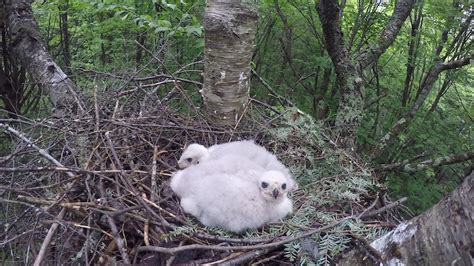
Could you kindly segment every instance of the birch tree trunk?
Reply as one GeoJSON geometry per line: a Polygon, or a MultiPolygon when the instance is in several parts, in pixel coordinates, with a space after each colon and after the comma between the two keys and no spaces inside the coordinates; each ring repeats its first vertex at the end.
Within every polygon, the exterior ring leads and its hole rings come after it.
{"type": "Polygon", "coordinates": [[[250,66],[258,17],[255,0],[240,1],[224,0],[207,0],[204,19],[205,41],[204,72],[204,81],[202,94],[206,108],[211,118],[219,124],[234,124],[248,103],[249,97],[251,67],[250,66]]]}
{"type": "MultiPolygon", "coordinates": [[[[473,189],[474,181],[474,171],[465,179],[463,184],[454,191],[446,198],[421,215],[399,225],[393,231],[371,243],[372,247],[380,253],[383,265],[473,265],[474,261],[474,193],[473,189]]],[[[339,265],[379,265],[380,262],[374,260],[371,256],[367,256],[366,251],[361,249],[350,252],[339,261],[339,265]]]]}

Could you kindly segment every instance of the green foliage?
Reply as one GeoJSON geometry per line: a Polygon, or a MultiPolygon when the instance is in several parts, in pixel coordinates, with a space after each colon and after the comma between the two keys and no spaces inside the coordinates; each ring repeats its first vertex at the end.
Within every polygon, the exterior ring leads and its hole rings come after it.
{"type": "MultiPolygon", "coordinates": [[[[320,134],[326,126],[331,126],[338,107],[340,93],[332,63],[326,52],[320,23],[315,7],[318,1],[264,1],[259,3],[260,14],[254,59],[254,68],[272,87],[274,91],[292,101],[309,116],[298,112],[296,121],[286,117],[287,124],[270,132],[275,140],[294,143],[288,147],[275,143],[275,151],[287,160],[302,186],[322,184],[331,188],[306,195],[310,201],[305,213],[316,206],[328,206],[336,200],[358,200],[360,194],[374,186],[365,171],[352,175],[357,166],[346,163],[340,153],[322,154],[315,151],[322,147],[328,151],[327,140],[320,134]],[[336,176],[344,178],[324,179],[329,176],[336,176]],[[311,116],[322,120],[316,123],[311,116]]],[[[60,15],[67,12],[72,73],[79,73],[82,68],[98,71],[111,71],[135,75],[139,69],[141,75],[146,76],[161,72],[172,73],[183,66],[199,60],[202,56],[203,30],[201,23],[204,7],[204,1],[114,1],[110,0],[78,1],[53,0],[45,2],[34,2],[34,11],[50,50],[60,64],[65,65],[63,39],[60,33],[60,15]]],[[[459,32],[459,27],[468,13],[467,4],[454,6],[452,2],[436,2],[422,1],[417,4],[423,11],[423,22],[415,37],[411,35],[411,24],[415,15],[415,10],[402,28],[394,43],[382,56],[376,66],[364,73],[364,99],[368,102],[381,98],[364,110],[364,120],[358,132],[359,152],[370,160],[371,150],[399,119],[409,111],[424,77],[435,62],[433,54],[440,41],[443,31],[448,30],[448,38],[440,58],[450,61],[456,48],[452,44],[459,32]],[[407,106],[401,103],[407,68],[408,46],[409,41],[417,41],[414,59],[414,72],[407,106]]],[[[474,115],[473,76],[472,66],[441,74],[423,106],[407,130],[399,136],[397,145],[387,148],[385,155],[374,159],[374,164],[395,162],[410,159],[423,153],[431,158],[474,150],[473,119],[474,115]],[[444,81],[450,79],[451,85],[433,110],[431,108],[444,81]]],[[[386,183],[395,197],[409,196],[409,206],[419,213],[433,204],[460,182],[466,164],[440,167],[412,174],[390,173],[386,183]]],[[[353,57],[364,48],[377,40],[394,10],[395,0],[378,7],[376,1],[345,1],[343,13],[342,28],[349,53],[353,57]]],[[[264,86],[254,79],[251,96],[284,110],[280,103],[264,86]]],[[[79,75],[74,77],[86,95],[92,95],[92,86],[109,87],[79,75]]],[[[179,77],[200,80],[201,64],[179,77]]],[[[457,55],[462,56],[472,51],[472,38],[467,38],[457,55]]],[[[196,103],[200,97],[195,87],[184,87],[196,103]]],[[[303,215],[295,215],[296,222],[304,224],[303,215]]],[[[155,92],[162,98],[164,91],[155,92]]],[[[292,250],[298,247],[289,244],[292,250]]]]}
{"type": "MultiPolygon", "coordinates": [[[[182,48],[183,55],[190,55],[190,58],[196,58],[195,47],[202,47],[202,27],[200,23],[200,13],[192,13],[193,9],[202,11],[202,4],[187,3],[181,0],[176,3],[164,1],[122,1],[118,3],[114,1],[66,1],[68,5],[64,6],[63,0],[54,0],[44,4],[35,3],[34,10],[44,34],[47,38],[48,45],[54,54],[60,55],[65,52],[60,44],[63,40],[60,34],[60,25],[59,14],[63,12],[69,16],[68,25],[72,58],[72,67],[98,70],[129,69],[134,66],[129,63],[136,61],[137,51],[144,48],[137,45],[142,35],[147,43],[141,44],[147,47],[155,43],[177,42],[182,48]]],[[[145,62],[153,56],[143,51],[142,61],[145,62]]],[[[62,62],[62,56],[58,56],[58,61],[62,62]]]]}

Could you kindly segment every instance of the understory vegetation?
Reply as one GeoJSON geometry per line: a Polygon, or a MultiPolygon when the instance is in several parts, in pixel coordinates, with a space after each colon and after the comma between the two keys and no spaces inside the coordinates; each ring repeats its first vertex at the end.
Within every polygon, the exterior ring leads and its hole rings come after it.
{"type": "MultiPolygon", "coordinates": [[[[0,134],[0,164],[4,167],[0,184],[0,193],[3,199],[0,216],[1,238],[0,262],[16,256],[34,256],[38,251],[41,237],[32,241],[37,250],[23,250],[29,240],[18,243],[13,235],[27,234],[33,225],[48,229],[52,221],[64,219],[58,239],[68,244],[56,251],[63,263],[98,262],[112,258],[113,241],[105,236],[121,234],[106,231],[108,221],[100,214],[109,213],[122,225],[123,237],[130,247],[166,242],[170,249],[187,242],[217,246],[220,242],[260,245],[273,241],[288,241],[281,252],[270,248],[260,250],[292,263],[330,265],[340,253],[361,239],[374,240],[395,227],[399,221],[410,218],[425,211],[462,183],[463,177],[473,169],[472,159],[433,166],[428,160],[474,151],[474,88],[472,64],[439,72],[432,89],[406,129],[396,136],[396,141],[377,152],[381,141],[397,122],[411,112],[430,71],[440,62],[458,59],[472,54],[472,28],[473,6],[464,1],[418,1],[394,42],[373,66],[364,72],[363,119],[358,131],[356,148],[349,153],[338,144],[340,136],[333,131],[341,96],[334,67],[326,50],[315,1],[258,1],[259,20],[252,63],[251,100],[244,117],[232,130],[207,123],[201,96],[204,40],[202,23],[205,1],[127,0],[121,1],[105,0],[97,1],[50,0],[33,2],[33,9],[43,37],[54,59],[79,88],[89,108],[84,117],[51,118],[51,102],[41,89],[21,67],[14,68],[5,56],[3,66],[15,74],[15,84],[19,89],[15,104],[11,104],[12,97],[1,91],[0,126],[7,134],[0,134]],[[254,139],[276,154],[290,169],[301,188],[292,195],[295,205],[294,214],[283,222],[248,231],[240,237],[216,228],[205,228],[179,209],[179,200],[168,187],[169,178],[177,168],[176,161],[185,146],[194,141],[207,146],[237,139],[254,139]],[[331,228],[303,238],[299,236],[315,227],[332,224],[331,228]],[[54,216],[47,212],[51,207],[72,210],[65,216],[54,216]],[[141,205],[144,201],[151,205],[153,216],[149,218],[141,205]],[[75,192],[78,198],[59,199],[67,193],[75,192]],[[317,242],[318,254],[312,254],[309,246],[317,242]],[[108,207],[100,201],[107,197],[114,199],[108,207]],[[415,170],[403,170],[407,164],[415,164],[415,170]],[[42,151],[61,162],[53,163],[42,151]],[[84,240],[85,246],[71,240],[76,238],[84,240]],[[382,212],[376,212],[381,205],[390,207],[382,212]],[[40,217],[48,217],[49,223],[42,224],[40,217]],[[27,173],[15,171],[22,168],[31,170],[27,173]],[[27,188],[27,193],[20,193],[20,188],[27,188]],[[83,163],[74,158],[85,158],[83,163]]],[[[358,1],[344,1],[342,28],[349,55],[355,55],[378,38],[394,9],[392,1],[358,1]]],[[[165,261],[207,263],[204,259],[216,256],[210,249],[198,255],[190,251],[184,258],[174,258],[171,252],[164,258],[150,258],[156,263],[165,261]]],[[[145,251],[136,249],[132,263],[145,251]]]]}
{"type": "MultiPolygon", "coordinates": [[[[182,83],[193,101],[200,102],[200,96],[197,92],[200,88],[204,40],[201,23],[204,6],[202,1],[124,1],[120,4],[110,1],[50,1],[35,3],[34,10],[50,50],[54,57],[83,90],[86,95],[92,95],[92,87],[105,88],[115,84],[93,77],[114,76],[125,80],[135,78],[136,85],[147,83],[139,77],[152,77],[158,73],[166,73],[195,83],[182,83]]],[[[254,74],[251,96],[276,108],[293,105],[326,125],[332,125],[340,96],[335,84],[335,75],[330,58],[325,51],[321,29],[313,1],[261,1],[259,8],[260,16],[253,64],[254,74]]],[[[443,33],[447,32],[446,47],[441,56],[445,58],[456,58],[472,50],[471,24],[463,28],[463,23],[472,19],[472,7],[456,2],[433,3],[421,0],[416,6],[395,42],[368,73],[364,97],[366,104],[363,123],[358,133],[358,152],[370,158],[372,149],[400,117],[408,111],[428,70],[435,62],[433,55],[442,38],[443,33]]],[[[418,158],[434,158],[473,150],[474,141],[473,126],[474,106],[472,66],[441,72],[427,99],[409,128],[399,136],[396,145],[388,147],[374,164],[383,164],[418,158]]],[[[437,167],[410,173],[395,172],[388,175],[386,183],[395,197],[409,196],[408,205],[416,214],[424,211],[457,186],[470,164],[437,167]]],[[[365,1],[347,1],[344,10],[342,26],[351,54],[357,54],[364,45],[376,39],[393,10],[393,3],[365,1]]],[[[147,91],[160,99],[168,92],[161,88],[147,91]]],[[[36,108],[48,110],[47,103],[36,108]]],[[[163,84],[164,89],[174,85],[163,84]]],[[[36,110],[29,115],[38,114],[36,110]]]]}

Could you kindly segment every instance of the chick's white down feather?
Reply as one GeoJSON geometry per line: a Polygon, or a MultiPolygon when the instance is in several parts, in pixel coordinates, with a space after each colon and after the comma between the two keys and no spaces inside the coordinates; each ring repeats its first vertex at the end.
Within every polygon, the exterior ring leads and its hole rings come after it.
{"type": "Polygon", "coordinates": [[[289,178],[277,171],[265,171],[248,159],[237,156],[225,157],[190,167],[175,174],[172,179],[172,189],[181,197],[181,205],[184,211],[196,217],[204,226],[217,226],[233,232],[240,232],[246,229],[259,227],[269,222],[275,222],[292,212],[292,202],[287,196],[289,178]],[[248,168],[239,167],[227,168],[234,159],[240,159],[248,168]]]}
{"type": "Polygon", "coordinates": [[[227,155],[220,158],[203,162],[203,163],[186,168],[175,173],[171,179],[170,185],[173,191],[180,197],[181,197],[191,189],[192,189],[189,182],[192,180],[198,182],[203,182],[199,180],[206,179],[209,175],[221,174],[223,179],[228,174],[234,174],[240,178],[250,181],[258,187],[258,180],[254,177],[261,173],[265,172],[264,168],[252,161],[244,157],[236,155],[227,155]]]}
{"type": "Polygon", "coordinates": [[[188,146],[183,153],[178,162],[180,168],[186,168],[192,165],[195,165],[210,160],[215,160],[228,155],[238,155],[248,159],[267,170],[276,170],[281,172],[290,179],[289,182],[290,190],[297,189],[297,185],[290,173],[287,167],[284,166],[277,158],[277,157],[263,147],[250,140],[245,140],[243,141],[237,141],[214,145],[207,149],[202,145],[194,143],[188,146]]]}

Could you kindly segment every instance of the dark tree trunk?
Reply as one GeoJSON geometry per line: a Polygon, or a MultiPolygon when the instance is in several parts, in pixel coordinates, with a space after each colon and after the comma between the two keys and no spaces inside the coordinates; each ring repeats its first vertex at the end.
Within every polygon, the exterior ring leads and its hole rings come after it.
{"type": "Polygon", "coordinates": [[[54,61],[48,51],[41,36],[36,22],[33,16],[29,0],[12,0],[7,4],[8,18],[8,25],[11,36],[11,44],[10,49],[19,63],[31,74],[32,78],[44,88],[52,102],[55,115],[62,116],[71,113],[83,112],[84,109],[75,85],[54,61]]]}
{"type": "Polygon", "coordinates": [[[452,81],[450,77],[451,75],[449,74],[452,74],[448,72],[446,75],[446,77],[433,103],[428,112],[429,114],[433,113],[436,109],[441,99],[446,93],[452,84],[452,81]]]}
{"type": "Polygon", "coordinates": [[[251,61],[254,41],[258,17],[255,1],[225,1],[207,0],[204,19],[205,41],[204,72],[204,81],[202,93],[205,105],[211,118],[216,122],[222,124],[234,124],[248,103],[249,99],[251,61]]]}
{"type": "Polygon", "coordinates": [[[70,39],[68,25],[68,16],[69,2],[70,1],[66,0],[61,4],[59,5],[60,13],[60,29],[62,41],[62,51],[65,69],[67,74],[71,74],[71,61],[70,44],[69,46],[70,39]]]}
{"type": "Polygon", "coordinates": [[[339,130],[339,134],[343,137],[343,146],[348,148],[355,149],[355,144],[356,132],[362,120],[363,108],[364,104],[363,97],[363,77],[362,73],[367,67],[376,62],[379,58],[394,41],[400,29],[414,6],[415,0],[401,0],[397,1],[394,11],[390,19],[380,35],[378,41],[360,52],[357,57],[356,64],[352,61],[344,44],[344,39],[340,24],[341,9],[336,0],[321,0],[317,5],[317,9],[325,37],[326,49],[332,61],[335,68],[338,83],[342,97],[339,107],[336,119],[336,125],[339,130]]]}
{"type": "Polygon", "coordinates": [[[474,181],[474,172],[472,172],[456,190],[429,210],[407,222],[402,223],[393,231],[371,243],[371,247],[375,249],[381,258],[377,259],[366,253],[367,249],[362,248],[351,251],[340,259],[338,265],[383,265],[418,265],[472,265],[474,258],[474,193],[473,189],[474,181]]]}
{"type": "Polygon", "coordinates": [[[336,125],[340,134],[343,138],[343,145],[348,148],[354,147],[355,143],[355,133],[360,124],[362,117],[363,102],[361,88],[362,90],[362,80],[352,61],[344,44],[343,34],[341,28],[340,19],[341,10],[336,1],[328,0],[321,0],[317,6],[317,10],[319,15],[322,26],[325,39],[326,49],[331,59],[334,66],[337,78],[337,84],[342,94],[342,98],[339,107],[336,120],[336,125]]]}
{"type": "Polygon", "coordinates": [[[423,6],[421,3],[416,10],[414,20],[412,23],[411,28],[411,38],[408,47],[407,67],[406,71],[406,75],[402,97],[401,102],[402,106],[406,106],[409,101],[412,87],[412,83],[414,76],[415,65],[416,53],[420,39],[421,34],[418,32],[421,28],[422,22],[422,14],[423,6]]]}

